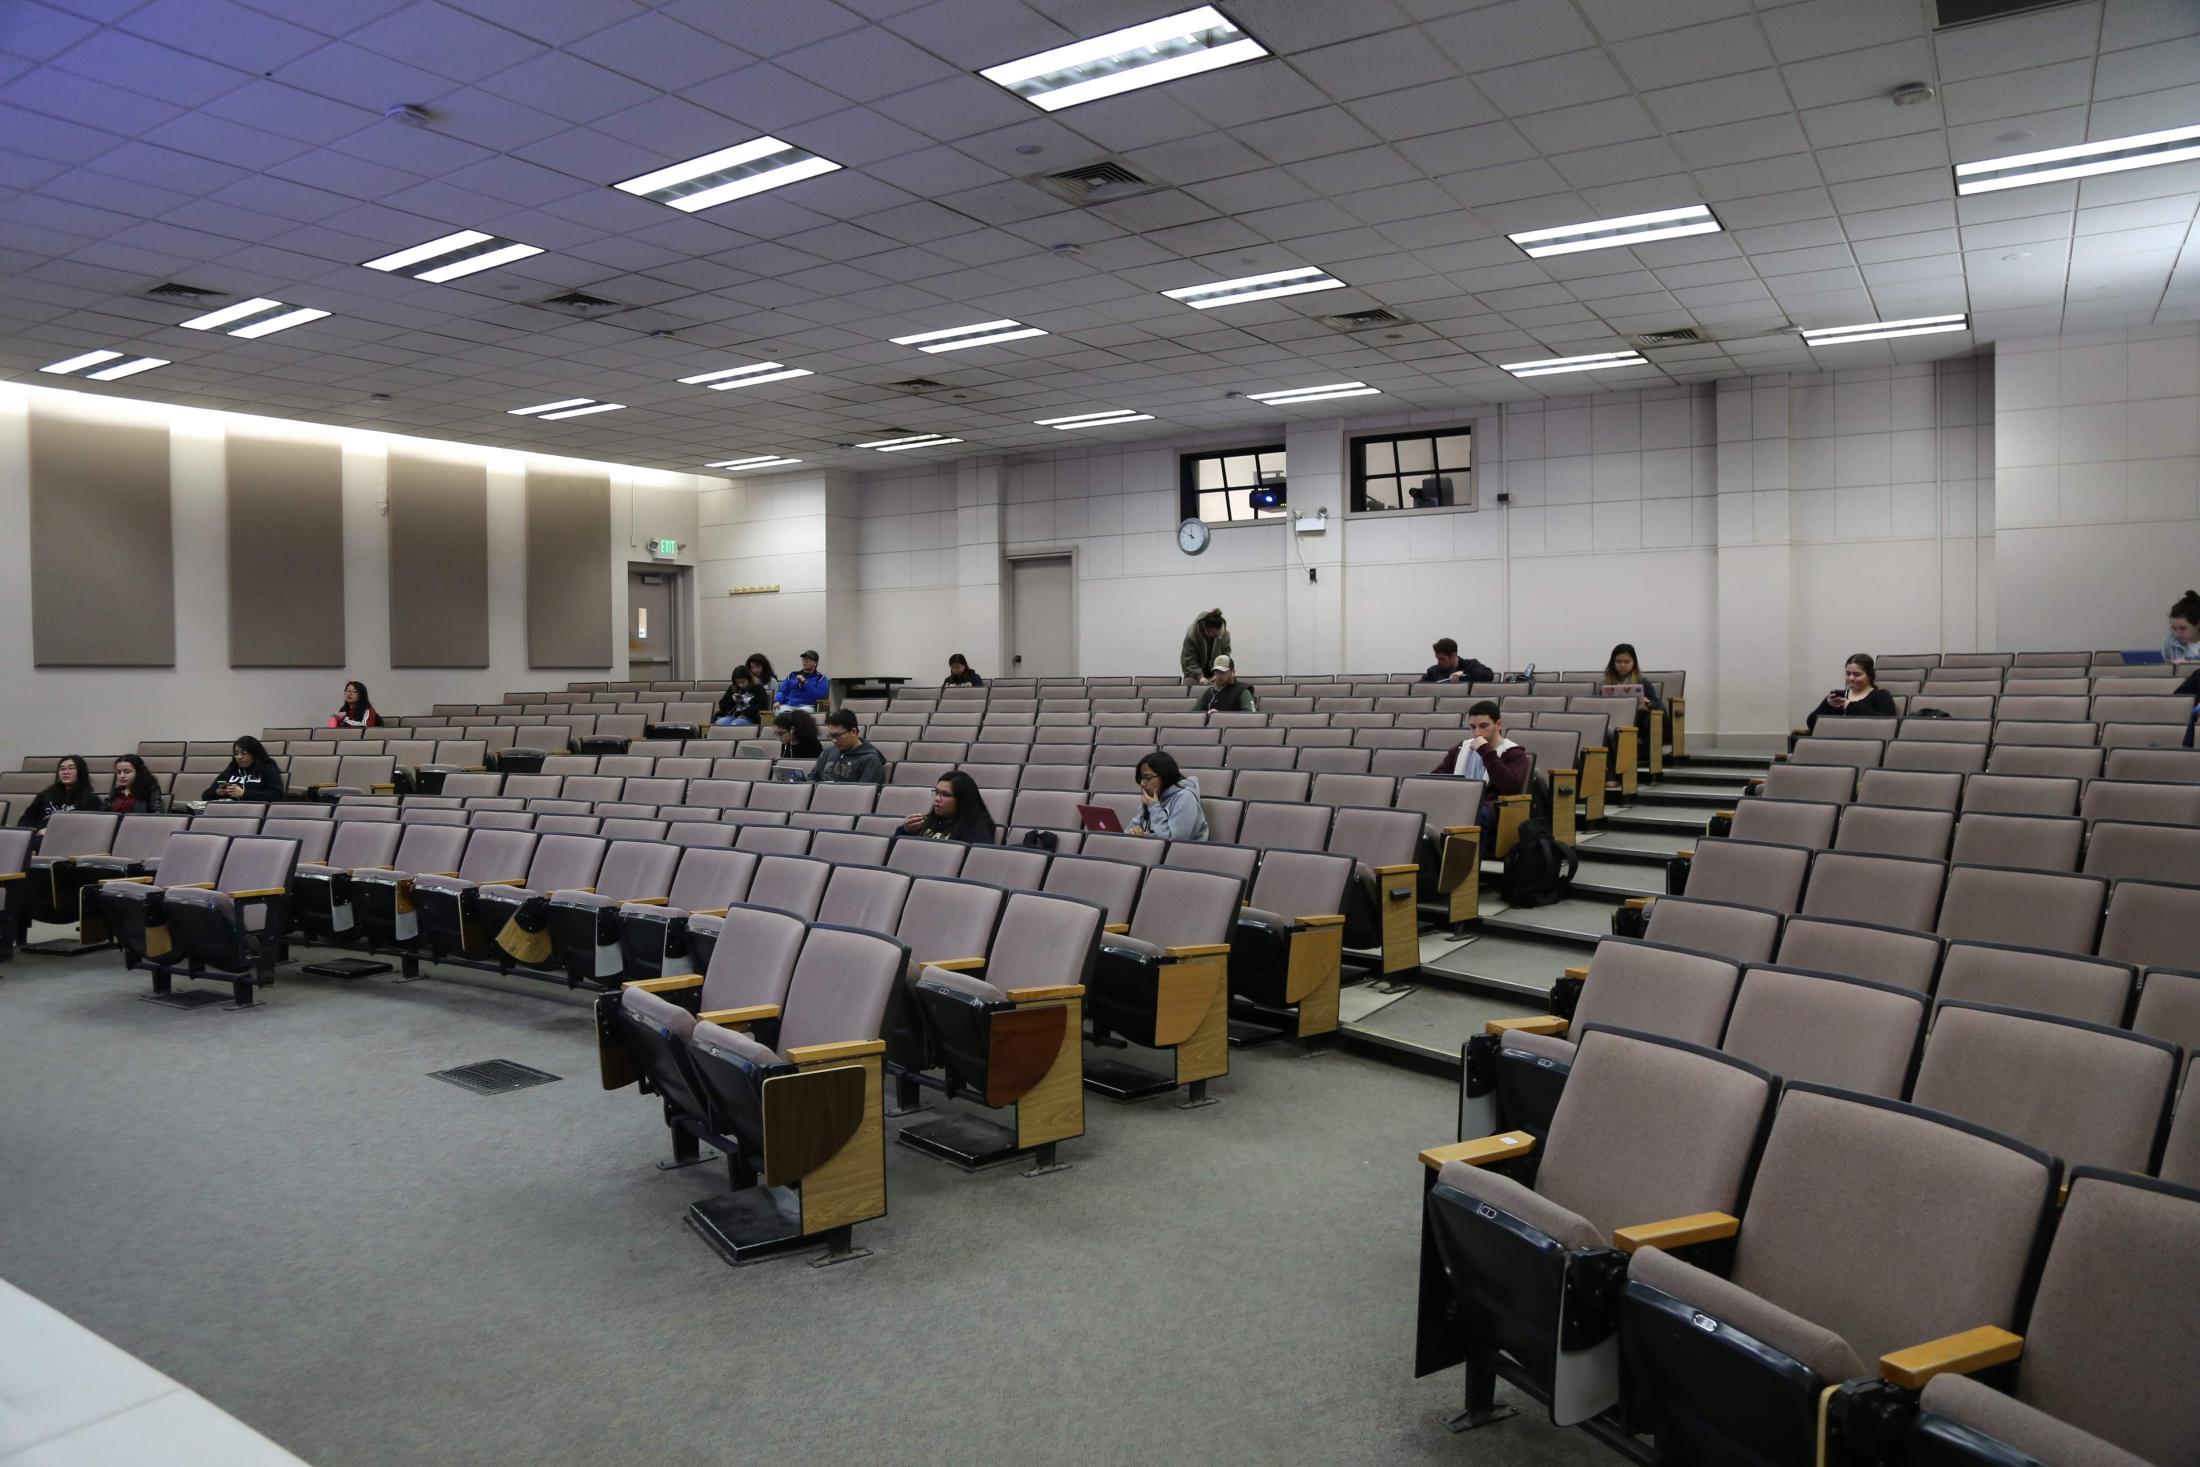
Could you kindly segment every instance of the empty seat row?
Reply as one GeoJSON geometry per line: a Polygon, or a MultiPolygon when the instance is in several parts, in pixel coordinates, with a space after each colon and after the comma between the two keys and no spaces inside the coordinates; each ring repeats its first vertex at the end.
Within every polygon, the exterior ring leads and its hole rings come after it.
{"type": "MultiPolygon", "coordinates": [[[[2098,818],[2091,822],[2074,814],[2018,813],[1972,807],[1957,811],[1925,805],[1863,803],[1837,804],[1759,798],[1741,801],[1730,820],[1713,822],[1713,835],[1815,849],[1923,857],[1958,864],[2008,866],[2051,871],[2079,871],[2111,877],[2152,877],[2184,884],[2200,884],[2200,824],[2163,820],[2131,822],[2098,818]]],[[[1669,890],[1683,890],[1692,853],[1684,852],[1670,863],[1669,890]]]]}

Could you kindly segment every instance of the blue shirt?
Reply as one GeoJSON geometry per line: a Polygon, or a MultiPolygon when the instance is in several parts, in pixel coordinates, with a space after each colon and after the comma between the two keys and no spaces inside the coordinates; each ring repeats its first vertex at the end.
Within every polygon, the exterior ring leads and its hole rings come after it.
{"type": "Polygon", "coordinates": [[[776,701],[781,706],[811,707],[825,705],[830,699],[830,681],[823,673],[808,674],[798,671],[788,675],[782,682],[776,701]]]}

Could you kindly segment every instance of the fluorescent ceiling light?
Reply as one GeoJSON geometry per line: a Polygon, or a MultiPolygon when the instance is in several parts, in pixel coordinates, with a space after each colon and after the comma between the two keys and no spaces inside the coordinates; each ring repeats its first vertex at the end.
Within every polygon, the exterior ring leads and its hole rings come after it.
{"type": "Polygon", "coordinates": [[[141,357],[86,374],[88,380],[110,381],[134,375],[170,364],[168,359],[141,357]]]}
{"type": "Polygon", "coordinates": [[[476,230],[462,230],[429,242],[364,262],[364,267],[387,272],[402,272],[424,281],[440,283],[543,252],[540,248],[519,243],[476,230]]]}
{"type": "Polygon", "coordinates": [[[1165,297],[1202,309],[1343,287],[1346,283],[1315,267],[1300,267],[1295,269],[1204,285],[1187,287],[1161,292],[1165,297]]]}
{"type": "Polygon", "coordinates": [[[329,311],[307,308],[297,308],[232,330],[227,334],[244,339],[255,339],[329,316],[329,311]]]}
{"type": "Polygon", "coordinates": [[[281,302],[268,298],[254,298],[178,323],[183,329],[204,330],[213,329],[282,306],[281,302]]]}
{"type": "Polygon", "coordinates": [[[678,379],[681,384],[710,384],[713,390],[726,390],[754,385],[761,383],[813,375],[809,369],[788,369],[774,362],[723,369],[678,379]]]}
{"type": "Polygon", "coordinates": [[[70,374],[87,367],[114,360],[123,356],[122,352],[109,349],[88,352],[41,367],[40,372],[58,374],[70,374]]]}
{"type": "Polygon", "coordinates": [[[1806,344],[1814,347],[1967,330],[1967,317],[1961,313],[1885,322],[1864,323],[1832,328],[1806,328],[1801,332],[1806,344]]]}
{"type": "Polygon", "coordinates": [[[763,455],[744,459],[722,461],[705,465],[710,468],[732,471],[739,471],[796,464],[803,461],[795,458],[773,455],[763,455]]]}
{"type": "Polygon", "coordinates": [[[1049,334],[1040,329],[1024,326],[1015,320],[999,320],[970,326],[950,328],[890,339],[891,344],[917,346],[920,351],[935,353],[962,349],[1049,334]]]}
{"type": "Polygon", "coordinates": [[[1700,205],[1508,235],[1509,239],[1531,257],[1535,258],[1644,243],[1655,240],[1722,231],[1722,225],[1707,206],[1700,205]]]}
{"type": "Polygon", "coordinates": [[[556,401],[507,411],[512,415],[536,415],[587,404],[595,400],[583,397],[556,401]]]}
{"type": "Polygon", "coordinates": [[[965,441],[955,437],[941,437],[920,441],[880,446],[879,452],[897,452],[915,449],[941,447],[965,441]]]}
{"type": "Polygon", "coordinates": [[[1956,192],[1962,196],[2160,165],[2200,158],[2200,126],[2191,126],[2015,155],[1955,166],[1956,192]]]}
{"type": "Polygon", "coordinates": [[[1309,387],[1248,394],[1248,399],[1270,405],[1292,405],[1298,403],[1364,395],[1379,395],[1380,389],[1373,388],[1362,382],[1353,381],[1309,387]]]}
{"type": "Polygon", "coordinates": [[[1630,350],[1502,365],[1502,369],[1518,377],[1532,377],[1648,364],[1638,351],[1630,350]]]}
{"type": "Polygon", "coordinates": [[[891,452],[960,442],[964,440],[929,433],[859,444],[857,448],[891,452]]]}
{"type": "Polygon", "coordinates": [[[1109,426],[1124,423],[1152,420],[1153,415],[1137,413],[1127,409],[1121,409],[1067,416],[1034,421],[1035,425],[1052,427],[1058,431],[1109,426]]]}
{"type": "Polygon", "coordinates": [[[626,405],[608,402],[593,402],[583,406],[573,407],[558,411],[542,413],[538,415],[538,421],[551,421],[623,409],[626,405]]]}
{"type": "Polygon", "coordinates": [[[740,198],[836,170],[841,166],[773,137],[765,136],[617,183],[615,188],[690,213],[740,198]]]}
{"type": "Polygon", "coordinates": [[[979,74],[1048,112],[1264,56],[1269,52],[1210,5],[1119,30],[982,70],[979,74]]]}

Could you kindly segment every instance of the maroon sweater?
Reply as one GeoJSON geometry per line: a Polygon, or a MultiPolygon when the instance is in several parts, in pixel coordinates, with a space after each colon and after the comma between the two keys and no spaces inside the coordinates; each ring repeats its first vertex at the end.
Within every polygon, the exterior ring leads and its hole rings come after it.
{"type": "MultiPolygon", "coordinates": [[[[1493,795],[1516,794],[1525,791],[1529,770],[1529,755],[1525,748],[1515,744],[1497,755],[1485,749],[1480,753],[1486,772],[1486,790],[1493,795]]],[[[1447,752],[1433,774],[1454,774],[1464,741],[1447,752]]]]}

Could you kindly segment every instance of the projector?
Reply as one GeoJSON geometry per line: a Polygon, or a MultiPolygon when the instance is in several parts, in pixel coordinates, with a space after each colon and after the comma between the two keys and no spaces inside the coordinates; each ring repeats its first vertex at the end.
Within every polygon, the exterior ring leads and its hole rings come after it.
{"type": "Polygon", "coordinates": [[[1249,505],[1256,510],[1282,509],[1287,503],[1286,485],[1279,483],[1270,483],[1254,488],[1249,493],[1249,505]]]}

